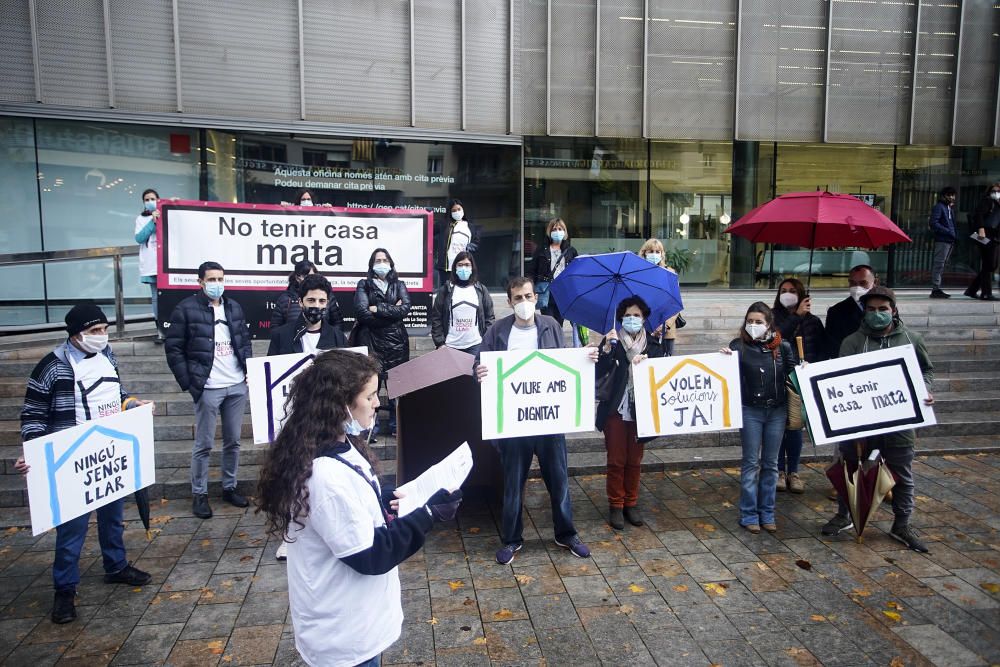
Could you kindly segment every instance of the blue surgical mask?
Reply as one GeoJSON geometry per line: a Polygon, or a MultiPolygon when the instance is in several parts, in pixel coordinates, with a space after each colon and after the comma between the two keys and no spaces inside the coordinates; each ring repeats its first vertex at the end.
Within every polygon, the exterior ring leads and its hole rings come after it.
{"type": "Polygon", "coordinates": [[[633,334],[637,333],[643,328],[643,319],[641,316],[627,315],[622,318],[622,328],[627,332],[633,334]]]}
{"type": "Polygon", "coordinates": [[[373,266],[373,272],[382,279],[391,271],[391,266],[387,263],[375,263],[373,266]]]}
{"type": "Polygon", "coordinates": [[[553,230],[550,235],[550,237],[553,242],[560,243],[565,239],[565,232],[562,230],[553,230]]]}
{"type": "Polygon", "coordinates": [[[466,281],[469,280],[472,274],[472,267],[462,266],[457,267],[455,272],[458,279],[462,281],[466,281]]]}
{"type": "Polygon", "coordinates": [[[212,283],[206,283],[203,288],[203,290],[207,297],[213,300],[220,299],[224,293],[225,287],[223,283],[214,282],[212,283]]]}
{"type": "Polygon", "coordinates": [[[146,211],[151,212],[157,209],[157,200],[148,200],[144,202],[144,207],[146,211]]]}
{"type": "Polygon", "coordinates": [[[646,260],[652,264],[659,265],[662,260],[662,255],[659,253],[652,252],[654,253],[648,253],[645,257],[646,260]]]}
{"type": "Polygon", "coordinates": [[[349,408],[347,408],[348,414],[350,418],[349,421],[344,421],[344,429],[346,434],[350,436],[360,436],[365,429],[361,425],[353,416],[349,408]]]}

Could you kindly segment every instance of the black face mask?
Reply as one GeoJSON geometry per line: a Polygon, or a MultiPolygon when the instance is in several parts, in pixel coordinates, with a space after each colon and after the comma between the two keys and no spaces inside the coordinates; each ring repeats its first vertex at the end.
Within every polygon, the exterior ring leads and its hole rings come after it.
{"type": "Polygon", "coordinates": [[[313,307],[306,307],[302,311],[305,320],[311,324],[315,324],[323,320],[327,313],[327,308],[313,307]]]}

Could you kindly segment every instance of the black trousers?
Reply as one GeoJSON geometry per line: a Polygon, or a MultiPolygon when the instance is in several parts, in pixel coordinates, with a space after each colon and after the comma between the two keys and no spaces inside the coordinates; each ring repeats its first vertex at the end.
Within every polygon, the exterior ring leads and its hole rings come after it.
{"type": "Polygon", "coordinates": [[[966,290],[966,295],[974,295],[981,290],[981,296],[985,297],[992,296],[992,277],[997,268],[1000,257],[1000,243],[995,236],[988,245],[975,244],[979,246],[981,264],[979,272],[966,290]]]}

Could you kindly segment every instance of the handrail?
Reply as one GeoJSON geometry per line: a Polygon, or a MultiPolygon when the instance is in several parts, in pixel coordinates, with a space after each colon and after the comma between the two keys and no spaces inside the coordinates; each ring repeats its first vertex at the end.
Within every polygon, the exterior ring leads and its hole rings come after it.
{"type": "Polygon", "coordinates": [[[0,254],[0,267],[25,265],[52,262],[91,260],[112,257],[114,270],[115,310],[115,328],[118,339],[123,337],[125,324],[123,284],[122,275],[122,257],[138,255],[140,249],[135,245],[128,246],[113,246],[98,248],[76,249],[0,254]]]}

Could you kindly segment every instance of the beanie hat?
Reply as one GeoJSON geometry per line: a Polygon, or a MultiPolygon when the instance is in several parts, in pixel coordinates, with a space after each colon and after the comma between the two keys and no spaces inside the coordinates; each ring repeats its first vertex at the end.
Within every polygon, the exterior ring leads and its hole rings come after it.
{"type": "Polygon", "coordinates": [[[74,306],[65,316],[66,330],[71,337],[89,328],[98,324],[107,324],[108,321],[105,314],[97,304],[93,302],[85,302],[74,306]]]}
{"type": "Polygon", "coordinates": [[[877,285],[860,297],[860,303],[865,304],[868,299],[875,298],[887,299],[891,304],[892,308],[896,308],[896,298],[894,292],[888,287],[877,285]]]}

